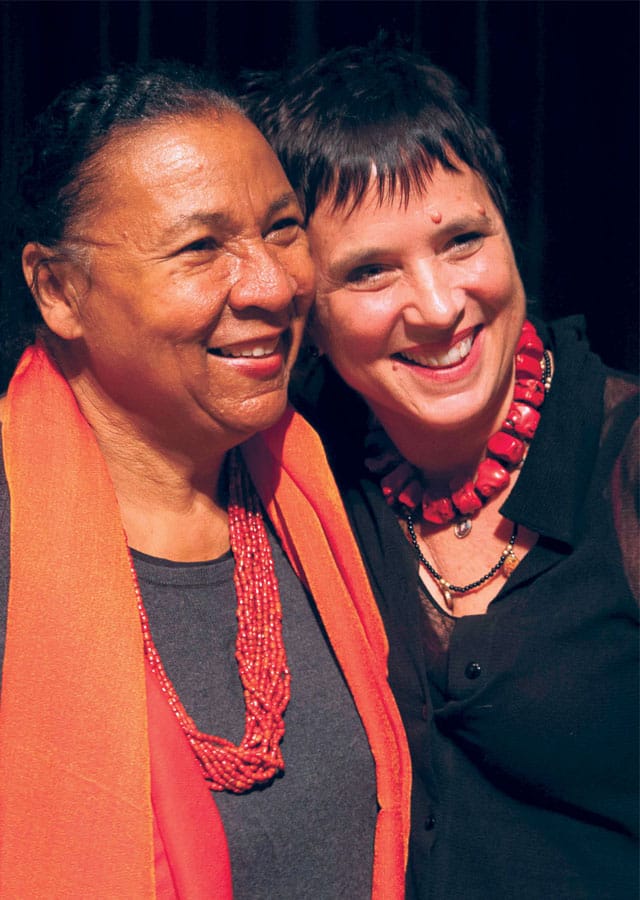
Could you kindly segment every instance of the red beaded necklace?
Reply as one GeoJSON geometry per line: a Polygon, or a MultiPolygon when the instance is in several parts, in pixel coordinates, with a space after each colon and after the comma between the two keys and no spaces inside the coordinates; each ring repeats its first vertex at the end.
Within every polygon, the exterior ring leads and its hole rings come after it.
{"type": "Polygon", "coordinates": [[[433,495],[423,474],[402,456],[379,424],[369,432],[365,445],[367,453],[365,464],[368,470],[380,477],[380,487],[388,503],[402,515],[414,512],[419,506],[423,520],[436,524],[454,523],[456,537],[465,537],[471,529],[471,518],[491,496],[502,490],[510,483],[510,472],[520,465],[530,442],[534,437],[540,418],[539,409],[551,384],[551,361],[533,325],[525,320],[516,350],[514,397],[506,418],[499,429],[487,442],[487,456],[479,465],[475,478],[449,484],[449,494],[433,495]]]}
{"type": "Polygon", "coordinates": [[[270,545],[258,501],[237,451],[232,451],[229,462],[230,471],[228,515],[231,548],[235,559],[234,583],[236,588],[238,629],[235,654],[245,699],[245,731],[241,744],[235,745],[228,740],[200,732],[182,704],[165,670],[153,641],[132,560],[131,567],[135,585],[146,657],[203,769],[213,791],[247,792],[255,785],[267,782],[285,768],[280,746],[285,730],[283,715],[290,697],[290,680],[282,634],[282,612],[279,591],[270,545]]]}

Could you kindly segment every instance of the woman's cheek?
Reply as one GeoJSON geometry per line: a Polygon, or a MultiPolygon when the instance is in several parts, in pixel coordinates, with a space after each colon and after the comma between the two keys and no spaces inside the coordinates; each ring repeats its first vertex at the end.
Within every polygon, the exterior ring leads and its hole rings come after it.
{"type": "Polygon", "coordinates": [[[467,272],[466,290],[479,300],[496,309],[500,309],[516,298],[519,291],[520,281],[514,265],[510,265],[501,255],[485,256],[477,261],[467,272]]]}
{"type": "Polygon", "coordinates": [[[349,296],[344,315],[335,318],[332,323],[333,344],[340,347],[342,354],[356,362],[368,362],[376,360],[381,356],[386,356],[389,338],[393,325],[387,312],[379,303],[369,302],[361,295],[349,296]]]}

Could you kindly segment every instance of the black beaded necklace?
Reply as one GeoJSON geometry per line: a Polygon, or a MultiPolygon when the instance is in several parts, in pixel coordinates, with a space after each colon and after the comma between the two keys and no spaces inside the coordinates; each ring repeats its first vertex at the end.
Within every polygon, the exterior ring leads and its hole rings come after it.
{"type": "Polygon", "coordinates": [[[518,524],[514,522],[512,532],[509,542],[503,550],[498,561],[490,570],[477,580],[464,586],[455,585],[448,582],[431,564],[424,556],[419,545],[411,513],[407,511],[405,517],[411,542],[419,560],[436,581],[442,593],[446,605],[449,610],[453,610],[453,594],[464,594],[481,586],[495,576],[500,570],[504,568],[505,577],[509,577],[519,563],[518,559],[513,550],[518,534],[518,524]]]}

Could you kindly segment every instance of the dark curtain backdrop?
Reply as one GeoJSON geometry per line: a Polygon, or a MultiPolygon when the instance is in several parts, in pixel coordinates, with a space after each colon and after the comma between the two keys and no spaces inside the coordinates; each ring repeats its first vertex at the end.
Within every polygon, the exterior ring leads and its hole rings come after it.
{"type": "MultiPolygon", "coordinates": [[[[505,146],[512,170],[514,203],[511,230],[530,299],[546,317],[584,313],[592,346],[613,366],[636,370],[638,363],[638,34],[640,5],[634,0],[604,0],[600,2],[469,0],[399,0],[384,2],[341,0],[211,0],[207,2],[142,0],[0,2],[2,88],[0,184],[3,229],[0,307],[0,328],[5,348],[25,317],[25,302],[13,281],[18,253],[12,239],[16,213],[11,199],[21,158],[15,146],[28,128],[29,119],[64,87],[115,63],[169,57],[211,67],[232,86],[242,69],[279,67],[289,62],[308,61],[329,48],[369,41],[382,28],[425,53],[460,79],[505,146]]],[[[11,350],[3,350],[0,375],[3,385],[13,362],[11,350]]]]}

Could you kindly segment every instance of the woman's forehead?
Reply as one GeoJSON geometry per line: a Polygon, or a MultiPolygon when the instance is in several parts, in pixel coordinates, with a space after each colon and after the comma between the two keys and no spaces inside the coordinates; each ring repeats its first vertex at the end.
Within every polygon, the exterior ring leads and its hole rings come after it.
{"type": "Polygon", "coordinates": [[[142,171],[152,167],[159,156],[171,153],[174,148],[187,148],[199,144],[201,153],[205,145],[209,153],[214,149],[233,139],[232,134],[245,125],[250,129],[254,127],[236,111],[222,113],[213,108],[210,110],[156,118],[152,120],[121,125],[115,128],[103,144],[85,165],[103,169],[106,175],[117,177],[121,168],[130,160],[135,160],[135,169],[142,171]]]}
{"type": "Polygon", "coordinates": [[[82,204],[85,224],[94,227],[118,219],[118,228],[126,228],[125,221],[128,217],[134,224],[144,219],[163,220],[190,216],[194,212],[222,213],[239,203],[252,185],[254,193],[282,192],[290,187],[272,150],[254,126],[237,112],[218,114],[157,120],[142,127],[121,129],[93,157],[83,173],[86,180],[86,195],[82,204]]]}

